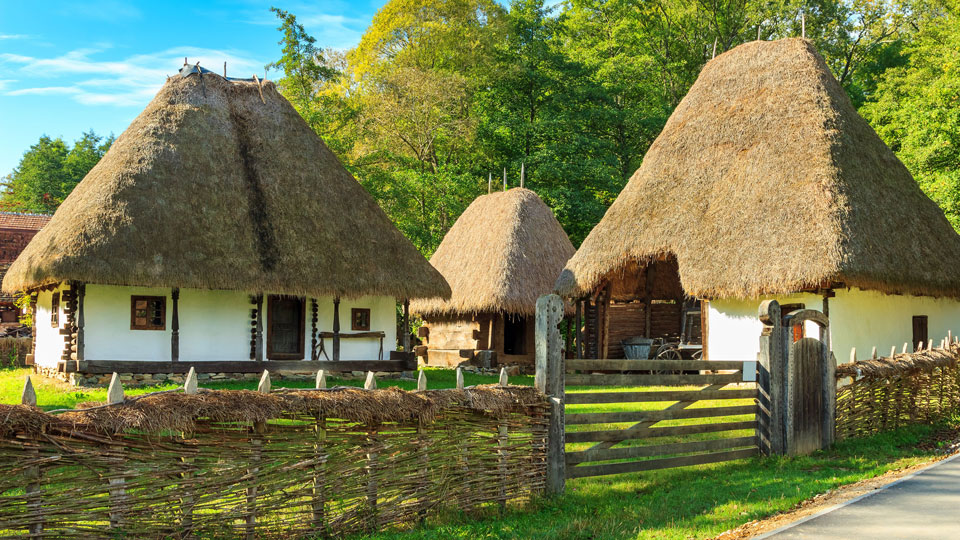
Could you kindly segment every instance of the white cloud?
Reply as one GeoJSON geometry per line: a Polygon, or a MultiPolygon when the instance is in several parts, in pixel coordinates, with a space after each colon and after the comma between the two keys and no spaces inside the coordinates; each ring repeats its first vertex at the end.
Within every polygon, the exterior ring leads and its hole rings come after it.
{"type": "Polygon", "coordinates": [[[14,79],[0,79],[0,91],[4,90],[7,87],[12,83],[14,83],[18,81],[14,79]]]}
{"type": "Polygon", "coordinates": [[[261,73],[264,63],[241,52],[190,47],[177,47],[149,54],[134,55],[123,59],[100,60],[106,46],[96,49],[77,49],[56,57],[44,58],[10,54],[0,54],[0,65],[15,66],[16,71],[30,79],[31,84],[14,88],[10,85],[0,86],[6,96],[37,95],[68,95],[77,102],[88,105],[143,106],[154,96],[169,75],[175,74],[181,66],[184,56],[192,64],[198,61],[202,65],[219,73],[225,60],[228,64],[228,75],[247,77],[254,73],[261,73]]]}
{"type": "Polygon", "coordinates": [[[25,39],[29,37],[30,36],[23,34],[0,34],[0,40],[4,40],[25,39]]]}

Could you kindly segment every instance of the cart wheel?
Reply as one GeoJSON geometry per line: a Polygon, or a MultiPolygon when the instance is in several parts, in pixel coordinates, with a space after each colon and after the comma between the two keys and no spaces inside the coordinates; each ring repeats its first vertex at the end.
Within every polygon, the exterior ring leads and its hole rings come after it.
{"type": "MultiPolygon", "coordinates": [[[[682,356],[678,348],[667,346],[663,350],[658,352],[656,359],[661,360],[681,360],[682,356]]],[[[657,374],[679,374],[683,372],[674,370],[658,370],[657,374]]]]}
{"type": "Polygon", "coordinates": [[[701,360],[703,351],[701,350],[697,350],[699,351],[695,351],[692,355],[692,359],[695,360],[701,360]]]}

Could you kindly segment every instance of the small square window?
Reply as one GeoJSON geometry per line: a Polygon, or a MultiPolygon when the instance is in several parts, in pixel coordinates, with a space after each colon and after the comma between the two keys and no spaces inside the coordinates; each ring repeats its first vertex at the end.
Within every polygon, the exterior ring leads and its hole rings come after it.
{"type": "Polygon", "coordinates": [[[59,315],[60,293],[56,292],[52,294],[51,313],[51,321],[50,319],[51,327],[55,328],[59,327],[59,315]]]}
{"type": "Polygon", "coordinates": [[[351,329],[355,331],[370,331],[370,316],[371,310],[367,308],[351,308],[351,329]]]}
{"type": "Polygon", "coordinates": [[[165,302],[166,298],[162,296],[131,296],[131,330],[165,330],[165,302]]]}

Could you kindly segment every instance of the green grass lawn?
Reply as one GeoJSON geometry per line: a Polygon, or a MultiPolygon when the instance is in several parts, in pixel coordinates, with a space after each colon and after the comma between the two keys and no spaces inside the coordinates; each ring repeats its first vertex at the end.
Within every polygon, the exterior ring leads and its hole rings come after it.
{"type": "MultiPolygon", "coordinates": [[[[449,512],[434,516],[418,528],[357,537],[373,539],[510,539],[514,538],[571,539],[623,539],[636,538],[681,539],[711,537],[727,529],[789,509],[801,501],[834,488],[931,459],[934,454],[916,449],[917,443],[942,426],[918,425],[868,438],[841,442],[829,451],[799,458],[756,458],[716,464],[568,481],[564,496],[538,499],[525,504],[512,506],[503,512],[491,507],[472,514],[449,512]]],[[[105,389],[81,390],[33,376],[40,407],[47,409],[73,407],[77,402],[105,400],[105,389]]],[[[0,369],[0,403],[18,403],[27,369],[0,369]]],[[[665,408],[669,401],[638,404],[569,405],[568,412],[603,412],[665,408]]],[[[429,388],[447,388],[455,386],[453,370],[427,370],[429,388]]],[[[257,381],[202,383],[201,387],[221,389],[255,389],[257,381]]],[[[728,416],[704,419],[668,421],[658,425],[746,420],[749,416],[728,416]]],[[[750,400],[698,401],[696,408],[748,404],[750,400]]],[[[406,389],[415,389],[415,381],[385,379],[378,381],[379,387],[396,386],[406,389]]],[[[496,377],[465,374],[466,385],[496,382],[496,377]]],[[[611,429],[630,424],[568,426],[569,431],[611,429]]],[[[681,440],[742,436],[750,431],[685,437],[681,440]]],[[[127,390],[128,395],[175,388],[173,384],[127,390]]],[[[274,387],[313,387],[309,381],[276,381],[274,387]]],[[[361,379],[330,379],[328,385],[363,385],[361,379]]],[[[656,444],[680,441],[681,437],[630,442],[634,444],[656,444]]],[[[532,384],[532,377],[511,377],[512,384],[532,384]]],[[[570,388],[567,392],[592,391],[596,388],[570,388]]],[[[591,443],[567,447],[575,451],[591,443]]],[[[960,417],[945,423],[960,425],[960,417]]]]}

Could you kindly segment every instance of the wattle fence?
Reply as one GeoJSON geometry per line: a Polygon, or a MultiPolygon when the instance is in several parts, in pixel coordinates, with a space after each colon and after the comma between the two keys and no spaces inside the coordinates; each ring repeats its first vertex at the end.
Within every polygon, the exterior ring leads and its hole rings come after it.
{"type": "Polygon", "coordinates": [[[346,388],[271,392],[237,391],[161,392],[106,406],[53,415],[28,406],[0,405],[0,538],[210,538],[331,537],[413,523],[443,508],[469,509],[527,498],[545,486],[548,405],[542,395],[528,387],[490,385],[457,389],[416,391],[346,388]]]}
{"type": "Polygon", "coordinates": [[[856,361],[838,366],[836,373],[839,382],[836,403],[836,436],[838,440],[869,435],[913,423],[934,421],[948,414],[960,411],[960,369],[957,362],[960,357],[960,342],[951,337],[935,348],[931,342],[926,350],[908,353],[893,351],[890,356],[856,361]]]}

